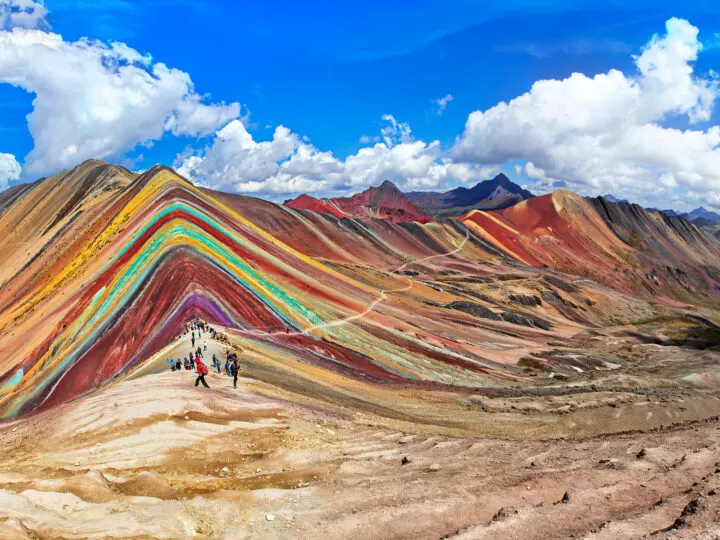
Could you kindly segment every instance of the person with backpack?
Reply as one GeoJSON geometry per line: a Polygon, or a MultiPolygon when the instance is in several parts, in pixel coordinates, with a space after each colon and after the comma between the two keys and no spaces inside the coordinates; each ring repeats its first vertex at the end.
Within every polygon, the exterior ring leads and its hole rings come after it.
{"type": "Polygon", "coordinates": [[[196,378],[195,385],[197,387],[201,381],[205,388],[210,388],[205,379],[205,375],[207,375],[209,371],[207,366],[201,361],[199,357],[196,360],[197,369],[198,377],[196,378]]]}
{"type": "Polygon", "coordinates": [[[238,363],[237,358],[235,358],[232,363],[230,367],[230,371],[232,375],[233,379],[233,388],[237,389],[237,384],[239,371],[239,367],[238,363]]]}

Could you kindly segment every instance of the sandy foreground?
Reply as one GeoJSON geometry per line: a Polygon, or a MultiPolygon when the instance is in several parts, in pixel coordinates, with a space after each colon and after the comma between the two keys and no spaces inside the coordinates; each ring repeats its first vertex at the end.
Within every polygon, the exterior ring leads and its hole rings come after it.
{"type": "MultiPolygon", "coordinates": [[[[720,538],[720,421],[708,419],[659,430],[556,440],[482,437],[357,410],[296,394],[246,376],[235,391],[230,378],[212,372],[208,378],[211,389],[195,388],[193,372],[169,372],[162,354],[132,375],[60,407],[0,425],[0,538],[174,538],[191,537],[250,538],[588,538],[720,538]]],[[[635,402],[623,405],[627,410],[652,407],[651,403],[635,402]]],[[[222,346],[212,342],[207,355],[222,353],[222,346]]],[[[602,415],[602,408],[587,413],[602,415]]]]}

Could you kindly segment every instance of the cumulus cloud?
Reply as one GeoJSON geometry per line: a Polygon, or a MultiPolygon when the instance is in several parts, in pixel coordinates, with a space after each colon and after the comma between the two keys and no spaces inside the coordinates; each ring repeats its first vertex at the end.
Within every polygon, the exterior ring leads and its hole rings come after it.
{"type": "Polygon", "coordinates": [[[474,111],[468,118],[464,132],[453,149],[453,156],[461,162],[481,163],[503,163],[510,160],[526,161],[525,174],[549,185],[560,180],[567,182],[573,189],[595,193],[624,188],[646,193],[656,191],[656,187],[685,186],[697,191],[720,193],[720,126],[681,129],[665,127],[667,119],[682,118],[691,126],[709,120],[718,94],[717,80],[694,73],[693,64],[702,46],[698,40],[698,29],[686,21],[674,18],[667,21],[665,35],[653,37],[634,60],[638,72],[630,76],[616,70],[591,77],[576,72],[564,80],[544,80],[536,82],[528,92],[507,103],[503,102],[485,111],[474,111]]]}
{"type": "Polygon", "coordinates": [[[16,27],[29,29],[38,28],[45,28],[49,27],[46,18],[48,11],[42,0],[0,0],[0,30],[4,30],[16,27]]]}
{"type": "Polygon", "coordinates": [[[435,115],[441,116],[445,111],[448,105],[454,98],[452,94],[448,94],[443,97],[435,101],[437,107],[435,111],[435,115]]]}
{"type": "Polygon", "coordinates": [[[389,180],[408,190],[428,189],[446,185],[452,180],[462,183],[485,178],[497,168],[480,168],[470,164],[457,164],[447,159],[438,142],[427,143],[413,139],[411,128],[407,123],[399,122],[391,115],[383,115],[384,126],[381,130],[381,142],[363,148],[341,161],[330,152],[323,152],[284,126],[276,127],[272,140],[257,142],[240,121],[233,121],[218,132],[211,145],[202,151],[179,156],[175,165],[180,173],[189,178],[218,188],[231,189],[239,192],[264,194],[327,193],[357,190],[389,180]]]}
{"type": "Polygon", "coordinates": [[[6,153],[0,153],[0,189],[4,189],[10,181],[16,180],[19,178],[21,171],[21,167],[14,155],[6,153]]]}
{"type": "Polygon", "coordinates": [[[180,70],[171,68],[121,43],[108,44],[84,39],[68,43],[60,35],[37,30],[15,28],[11,31],[0,32],[0,82],[14,85],[34,94],[33,110],[28,117],[28,125],[35,146],[24,159],[27,173],[44,174],[75,165],[87,158],[107,158],[118,157],[140,144],[147,144],[162,137],[165,132],[180,135],[200,136],[215,132],[218,128],[239,115],[240,104],[212,104],[195,92],[190,75],[180,70]]]}

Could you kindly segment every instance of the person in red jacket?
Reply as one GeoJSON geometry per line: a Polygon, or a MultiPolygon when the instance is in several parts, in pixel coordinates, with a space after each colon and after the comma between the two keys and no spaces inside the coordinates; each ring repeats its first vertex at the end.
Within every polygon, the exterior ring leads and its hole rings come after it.
{"type": "Polygon", "coordinates": [[[205,375],[207,375],[209,370],[206,365],[202,362],[200,358],[196,358],[196,363],[198,376],[196,379],[195,384],[196,388],[201,381],[205,388],[210,388],[205,379],[205,375]]]}

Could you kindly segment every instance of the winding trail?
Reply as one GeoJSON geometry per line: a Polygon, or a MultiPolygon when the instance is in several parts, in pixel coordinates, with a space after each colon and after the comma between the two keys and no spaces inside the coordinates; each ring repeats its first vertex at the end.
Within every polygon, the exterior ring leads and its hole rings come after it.
{"type": "MultiPolygon", "coordinates": [[[[234,334],[250,336],[258,336],[281,335],[290,336],[309,335],[309,332],[320,329],[341,326],[355,320],[363,318],[370,314],[377,306],[387,299],[388,294],[393,293],[404,292],[411,289],[416,281],[410,277],[402,276],[401,279],[407,280],[407,285],[396,289],[386,289],[381,291],[379,295],[363,312],[337,320],[308,327],[301,331],[288,332],[284,331],[272,332],[268,332],[257,330],[249,330],[233,329],[228,331],[234,334]]],[[[466,232],[465,237],[459,245],[454,249],[448,252],[434,255],[419,259],[406,262],[389,272],[393,273],[404,270],[407,266],[428,261],[434,259],[448,257],[453,255],[461,251],[469,239],[470,230],[466,228],[466,232]]]]}

